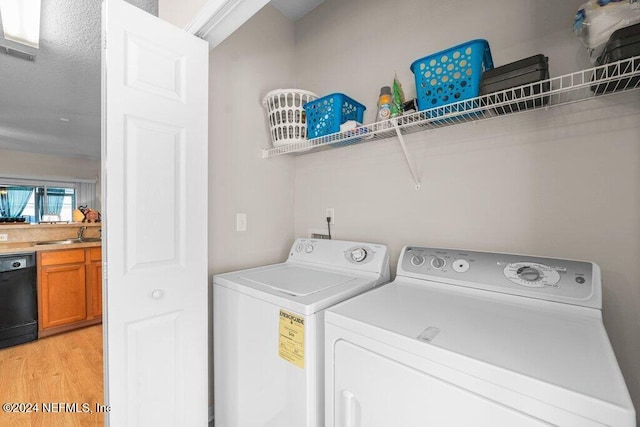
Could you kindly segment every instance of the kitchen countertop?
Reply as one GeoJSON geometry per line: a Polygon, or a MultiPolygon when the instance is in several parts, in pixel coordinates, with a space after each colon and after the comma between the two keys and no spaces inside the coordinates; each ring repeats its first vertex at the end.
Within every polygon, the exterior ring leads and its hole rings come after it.
{"type": "Polygon", "coordinates": [[[10,243],[0,243],[0,255],[5,254],[49,251],[53,250],[70,249],[96,247],[100,247],[103,242],[91,242],[75,243],[61,244],[35,245],[39,242],[12,242],[10,243]]]}

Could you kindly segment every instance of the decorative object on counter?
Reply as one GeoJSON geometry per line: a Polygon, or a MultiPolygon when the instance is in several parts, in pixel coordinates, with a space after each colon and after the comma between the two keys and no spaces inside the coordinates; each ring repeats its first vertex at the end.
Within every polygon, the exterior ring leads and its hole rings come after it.
{"type": "Polygon", "coordinates": [[[394,76],[393,89],[393,102],[391,110],[391,117],[401,116],[404,112],[404,108],[405,98],[401,83],[397,77],[397,72],[394,76]]]}
{"type": "Polygon", "coordinates": [[[267,116],[269,123],[272,142],[274,147],[301,142],[307,139],[306,115],[303,107],[305,103],[318,99],[317,95],[309,91],[298,89],[278,89],[267,93],[263,100],[262,104],[267,111],[267,116]]]}
{"type": "Polygon", "coordinates": [[[363,115],[366,107],[344,94],[340,93],[334,93],[310,102],[304,105],[304,109],[307,117],[307,129],[309,139],[317,138],[341,131],[339,126],[349,120],[354,120],[361,124],[363,120],[363,115]]]}
{"type": "Polygon", "coordinates": [[[82,222],[85,217],[82,211],[78,208],[76,208],[72,213],[72,221],[75,222],[82,222]]]}
{"type": "MultiPolygon", "coordinates": [[[[548,91],[550,87],[549,78],[548,57],[540,54],[483,72],[480,90],[482,95],[498,92],[495,96],[488,97],[488,105],[499,103],[513,99],[520,99],[548,91]]],[[[500,106],[493,109],[494,113],[501,114],[510,113],[547,105],[549,101],[549,96],[533,97],[529,100],[500,106]]]]}
{"type": "MultiPolygon", "coordinates": [[[[602,65],[633,57],[640,56],[640,23],[614,31],[597,61],[598,65],[602,65]]],[[[591,89],[598,94],[626,89],[628,87],[633,87],[637,85],[640,80],[640,77],[636,76],[631,78],[625,78],[605,84],[596,85],[592,85],[591,89]]],[[[627,69],[622,69],[618,66],[612,65],[608,67],[596,70],[593,78],[598,79],[605,77],[614,77],[632,71],[630,63],[627,69]]],[[[640,61],[635,65],[640,67],[640,61]]]]}
{"type": "Polygon", "coordinates": [[[589,0],[580,7],[574,19],[573,29],[575,34],[579,37],[587,49],[591,61],[594,65],[598,63],[598,58],[601,56],[610,37],[616,30],[636,24],[640,22],[640,1],[634,0],[625,1],[613,0],[589,0]]]}
{"type": "Polygon", "coordinates": [[[97,210],[88,208],[88,207],[83,205],[78,207],[78,210],[80,210],[84,216],[82,220],[83,224],[85,222],[91,223],[92,222],[97,223],[101,222],[101,215],[97,210]]]}
{"type": "Polygon", "coordinates": [[[378,110],[376,118],[376,122],[387,120],[391,118],[391,110],[393,103],[393,99],[390,86],[383,86],[380,90],[379,98],[377,106],[378,106],[378,110]]]}
{"type": "MultiPolygon", "coordinates": [[[[489,45],[486,40],[479,39],[469,41],[439,52],[424,57],[413,62],[410,68],[415,77],[416,92],[419,111],[430,109],[477,97],[479,93],[482,73],[493,68],[493,63],[489,45]]],[[[436,111],[431,117],[435,117],[453,112],[463,111],[465,109],[452,107],[436,111]]]]}

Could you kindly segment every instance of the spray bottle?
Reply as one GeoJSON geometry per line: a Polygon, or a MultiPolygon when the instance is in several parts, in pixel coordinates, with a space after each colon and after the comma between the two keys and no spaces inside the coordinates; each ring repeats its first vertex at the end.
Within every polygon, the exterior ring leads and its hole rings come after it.
{"type": "Polygon", "coordinates": [[[378,112],[376,118],[377,122],[386,120],[391,117],[391,109],[393,101],[391,90],[390,86],[383,86],[380,91],[379,99],[378,104],[378,112]]]}

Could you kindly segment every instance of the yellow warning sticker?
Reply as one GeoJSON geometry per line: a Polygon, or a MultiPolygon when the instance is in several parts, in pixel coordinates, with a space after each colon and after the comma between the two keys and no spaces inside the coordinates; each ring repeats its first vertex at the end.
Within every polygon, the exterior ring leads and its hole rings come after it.
{"type": "Polygon", "coordinates": [[[280,357],[301,368],[304,368],[304,318],[295,314],[280,309],[279,328],[279,355],[280,357]]]}

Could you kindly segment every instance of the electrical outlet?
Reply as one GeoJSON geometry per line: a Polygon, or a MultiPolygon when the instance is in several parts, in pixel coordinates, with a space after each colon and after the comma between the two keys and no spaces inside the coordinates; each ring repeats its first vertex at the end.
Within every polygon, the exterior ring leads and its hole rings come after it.
{"type": "Polygon", "coordinates": [[[0,242],[7,242],[8,240],[8,234],[3,234],[5,233],[1,234],[0,235],[0,242]]]}
{"type": "Polygon", "coordinates": [[[246,232],[247,230],[247,214],[245,213],[237,213],[236,216],[236,231],[241,232],[246,232]]]}
{"type": "Polygon", "coordinates": [[[326,212],[325,217],[330,217],[331,219],[330,223],[331,225],[335,225],[335,212],[334,208],[326,208],[326,212]]]}

